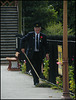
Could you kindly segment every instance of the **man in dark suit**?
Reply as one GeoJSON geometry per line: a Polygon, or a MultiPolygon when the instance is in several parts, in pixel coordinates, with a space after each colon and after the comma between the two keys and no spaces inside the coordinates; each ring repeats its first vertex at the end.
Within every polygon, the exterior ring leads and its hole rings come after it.
{"type": "MultiPolygon", "coordinates": [[[[34,31],[32,32],[30,32],[22,38],[21,43],[21,50],[24,54],[25,50],[24,47],[25,49],[25,45],[24,45],[26,41],[28,42],[27,53],[27,55],[33,65],[39,76],[40,76],[41,70],[41,64],[44,57],[46,56],[47,59],[49,59],[48,48],[47,42],[47,38],[46,35],[45,35],[39,31],[41,31],[41,24],[39,23],[35,23],[34,26],[34,31]]],[[[32,77],[33,76],[34,85],[37,85],[39,83],[39,79],[36,74],[32,68],[31,66],[32,77]]]]}

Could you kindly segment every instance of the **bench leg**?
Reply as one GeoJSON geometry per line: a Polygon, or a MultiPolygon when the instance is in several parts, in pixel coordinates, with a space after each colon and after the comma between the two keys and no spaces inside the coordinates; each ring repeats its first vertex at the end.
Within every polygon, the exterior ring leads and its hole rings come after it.
{"type": "Polygon", "coordinates": [[[9,61],[8,71],[11,70],[11,61],[9,61]]]}

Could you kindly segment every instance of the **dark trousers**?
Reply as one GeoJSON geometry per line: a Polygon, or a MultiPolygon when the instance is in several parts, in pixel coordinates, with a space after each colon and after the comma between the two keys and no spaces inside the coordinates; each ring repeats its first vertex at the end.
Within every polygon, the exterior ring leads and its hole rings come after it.
{"type": "Polygon", "coordinates": [[[28,71],[31,70],[31,67],[27,59],[26,60],[26,72],[30,72],[28,71]]]}
{"type": "MultiPolygon", "coordinates": [[[[41,60],[40,53],[38,52],[34,52],[33,56],[31,61],[33,65],[39,76],[40,76],[41,70],[41,60]]],[[[34,85],[37,83],[39,83],[39,79],[33,69],[31,68],[32,75],[33,77],[34,85]]]]}

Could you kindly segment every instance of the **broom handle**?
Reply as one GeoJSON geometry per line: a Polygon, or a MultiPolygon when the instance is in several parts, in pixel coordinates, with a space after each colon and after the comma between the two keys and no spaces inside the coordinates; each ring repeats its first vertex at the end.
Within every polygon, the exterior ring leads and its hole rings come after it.
{"type": "Polygon", "coordinates": [[[24,54],[29,62],[31,66],[36,74],[40,81],[44,81],[48,83],[51,83],[52,85],[56,85],[55,84],[48,81],[40,78],[37,72],[31,62],[25,52],[24,54]]]}
{"type": "Polygon", "coordinates": [[[39,79],[40,79],[40,78],[37,72],[31,62],[25,52],[24,54],[29,62],[34,71],[39,79]]]}

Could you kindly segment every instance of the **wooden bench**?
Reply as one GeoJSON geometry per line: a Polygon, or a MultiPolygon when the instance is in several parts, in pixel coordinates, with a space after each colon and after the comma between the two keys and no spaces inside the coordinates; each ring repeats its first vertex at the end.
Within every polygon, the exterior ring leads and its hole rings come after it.
{"type": "MultiPolygon", "coordinates": [[[[9,65],[7,69],[9,71],[20,71],[18,59],[18,57],[6,57],[6,61],[7,59],[9,61],[9,65]]],[[[15,55],[17,56],[17,52],[15,55]]]]}

